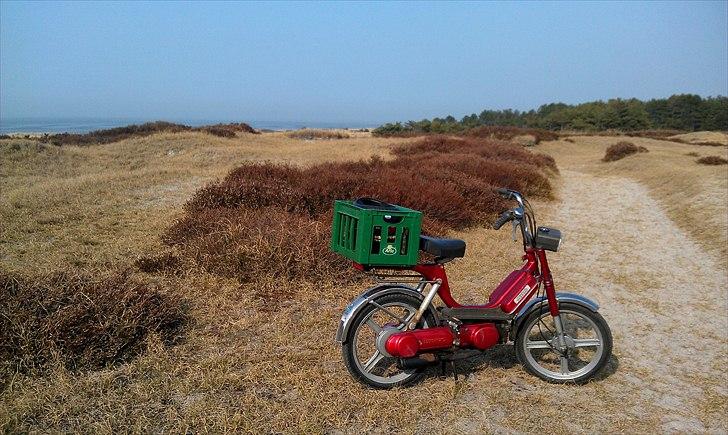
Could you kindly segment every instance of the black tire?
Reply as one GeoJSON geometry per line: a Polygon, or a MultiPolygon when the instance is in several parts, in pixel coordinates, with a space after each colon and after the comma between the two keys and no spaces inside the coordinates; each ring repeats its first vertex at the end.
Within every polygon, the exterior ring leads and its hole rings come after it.
{"type": "MultiPolygon", "coordinates": [[[[575,313],[591,321],[596,327],[602,343],[602,353],[593,367],[582,374],[571,379],[561,379],[550,376],[539,370],[527,356],[525,342],[530,329],[535,325],[539,318],[543,318],[544,315],[550,317],[549,311],[547,306],[541,309],[536,309],[522,322],[517,334],[515,342],[516,354],[520,362],[529,373],[551,383],[568,383],[581,384],[587,382],[603,369],[611,357],[613,344],[611,331],[605,319],[598,313],[578,304],[564,302],[559,304],[559,308],[562,313],[575,313]]],[[[564,323],[564,327],[568,332],[568,325],[564,323]]]]}
{"type": "MultiPolygon", "coordinates": [[[[381,389],[389,389],[411,385],[421,380],[426,369],[423,368],[401,371],[408,374],[402,379],[391,382],[381,382],[371,378],[360,367],[354,348],[355,336],[362,325],[369,317],[373,312],[379,310],[374,304],[368,304],[353,320],[342,348],[342,353],[344,362],[351,376],[359,382],[370,388],[381,389]]],[[[391,304],[405,305],[416,311],[419,307],[421,303],[420,299],[414,296],[401,293],[390,294],[384,295],[374,300],[378,304],[385,307],[391,304]]],[[[434,315],[428,310],[418,324],[418,328],[436,326],[436,321],[434,315]]]]}

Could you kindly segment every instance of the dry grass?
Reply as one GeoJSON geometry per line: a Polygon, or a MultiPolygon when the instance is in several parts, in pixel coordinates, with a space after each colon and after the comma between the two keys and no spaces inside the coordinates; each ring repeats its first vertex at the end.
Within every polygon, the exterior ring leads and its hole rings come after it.
{"type": "Polygon", "coordinates": [[[696,132],[673,135],[666,138],[669,140],[677,141],[679,142],[699,145],[728,146],[728,134],[724,132],[709,132],[703,131],[701,132],[696,132]]]}
{"type": "Polygon", "coordinates": [[[294,139],[309,140],[324,140],[347,139],[351,137],[348,132],[340,130],[303,129],[302,129],[300,130],[291,131],[286,133],[287,136],[294,139]]]}
{"type": "Polygon", "coordinates": [[[527,145],[534,145],[544,141],[552,141],[558,139],[559,134],[555,132],[547,130],[532,128],[513,127],[507,126],[484,126],[468,130],[465,134],[472,137],[491,138],[501,140],[514,140],[518,141],[518,138],[529,137],[533,137],[532,141],[527,145]]]}
{"type": "MultiPolygon", "coordinates": [[[[669,343],[672,336],[694,337],[692,328],[675,328],[667,335],[646,317],[635,297],[621,305],[619,297],[630,297],[631,288],[605,287],[601,303],[613,313],[623,311],[630,323],[615,325],[615,358],[607,377],[582,387],[549,385],[525,374],[507,345],[458,365],[467,375],[457,381],[430,376],[414,388],[384,392],[365,390],[348,377],[333,337],[341,311],[363,286],[291,282],[285,277],[246,283],[203,272],[186,263],[178,275],[147,277],[163,280],[191,304],[189,314],[195,321],[181,344],[168,348],[153,334],[146,339],[146,352],[132,361],[93,372],[69,371],[60,364],[48,376],[34,377],[18,374],[0,393],[0,426],[4,432],[368,432],[535,433],[652,432],[666,429],[675,418],[692,423],[677,432],[703,430],[725,432],[725,380],[691,372],[692,388],[705,391],[703,400],[674,401],[674,379],[662,377],[641,363],[651,357],[640,353],[644,343],[669,343]],[[289,292],[275,311],[267,308],[265,295],[289,292]],[[624,339],[627,329],[643,332],[637,339],[624,339]]],[[[357,161],[375,154],[391,160],[387,145],[399,140],[361,137],[331,141],[302,142],[277,133],[221,139],[200,133],[159,135],[90,148],[36,146],[33,141],[0,142],[1,225],[0,259],[4,267],[30,272],[75,264],[133,263],[141,253],[149,258],[139,263],[151,272],[166,268],[178,253],[165,251],[159,238],[171,221],[182,215],[182,204],[203,185],[247,161],[270,161],[308,167],[326,161],[357,161]]],[[[541,144],[539,148],[555,156],[561,168],[593,171],[601,176],[640,177],[662,204],[678,201],[667,213],[672,217],[680,206],[727,192],[720,182],[723,167],[704,167],[681,155],[695,147],[636,138],[635,144],[648,146],[651,152],[606,165],[597,162],[613,139],[584,137],[568,142],[541,144]],[[657,181],[667,181],[669,185],[660,191],[657,181]]],[[[447,266],[456,295],[469,302],[481,301],[505,274],[519,264],[519,249],[506,232],[473,228],[451,233],[468,241],[468,256],[447,266]]],[[[571,228],[562,227],[566,232],[565,252],[553,256],[558,288],[570,290],[594,271],[581,268],[585,256],[598,257],[604,247],[587,245],[569,255],[571,228]]],[[[537,212],[543,224],[561,225],[557,208],[536,200],[537,212]]],[[[577,204],[571,203],[562,212],[570,216],[577,204]]],[[[601,187],[593,182],[583,189],[587,193],[601,187]]],[[[699,206],[721,207],[719,203],[702,202],[699,206]]],[[[631,250],[614,247],[615,256],[631,250]]],[[[694,213],[700,207],[680,212],[694,213]]]]}

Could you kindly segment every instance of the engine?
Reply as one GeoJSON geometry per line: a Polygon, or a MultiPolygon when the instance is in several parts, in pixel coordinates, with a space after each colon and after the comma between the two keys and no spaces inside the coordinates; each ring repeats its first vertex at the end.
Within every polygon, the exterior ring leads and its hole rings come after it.
{"type": "Polygon", "coordinates": [[[384,348],[386,354],[401,358],[410,358],[422,353],[448,349],[454,346],[484,350],[493,346],[499,342],[500,336],[497,328],[491,323],[463,324],[459,329],[456,342],[456,335],[450,327],[444,326],[403,332],[385,331],[379,336],[385,340],[377,340],[378,345],[384,348]]]}

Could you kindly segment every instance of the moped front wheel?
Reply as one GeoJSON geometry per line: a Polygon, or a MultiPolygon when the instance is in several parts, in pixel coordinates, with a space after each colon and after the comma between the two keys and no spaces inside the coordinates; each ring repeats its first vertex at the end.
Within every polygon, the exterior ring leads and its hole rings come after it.
{"type": "Polygon", "coordinates": [[[568,303],[561,303],[559,309],[561,321],[564,329],[564,343],[560,342],[554,321],[547,307],[542,310],[536,310],[525,319],[517,335],[515,345],[518,358],[528,372],[544,380],[555,383],[582,383],[587,381],[604,368],[610,357],[612,349],[612,336],[608,325],[600,314],[580,305],[568,303]]]}
{"type": "MultiPolygon", "coordinates": [[[[389,294],[376,299],[367,305],[354,319],[345,342],[342,347],[342,354],[346,367],[354,379],[371,388],[384,389],[409,385],[418,381],[423,375],[423,369],[403,369],[399,367],[399,360],[383,353],[377,346],[377,340],[385,329],[395,328],[403,331],[418,310],[421,302],[418,298],[403,294],[389,294]]],[[[428,310],[418,324],[418,328],[425,328],[434,326],[435,322],[434,318],[428,310]]]]}

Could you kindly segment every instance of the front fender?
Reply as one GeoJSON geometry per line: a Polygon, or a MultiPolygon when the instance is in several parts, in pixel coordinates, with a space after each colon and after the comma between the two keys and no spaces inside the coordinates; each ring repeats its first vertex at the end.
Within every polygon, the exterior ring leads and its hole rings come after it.
{"type": "Polygon", "coordinates": [[[387,294],[401,293],[411,295],[422,301],[424,297],[417,289],[399,284],[381,284],[366,290],[358,297],[347,306],[342,315],[336,334],[335,341],[341,344],[345,342],[350,326],[351,322],[356,316],[371,300],[387,294]]]}
{"type": "MultiPolygon", "coordinates": [[[[511,340],[514,340],[520,327],[522,322],[527,318],[530,313],[548,303],[546,296],[542,296],[533,299],[521,309],[512,321],[512,325],[510,335],[511,340]]],[[[593,301],[581,295],[572,293],[556,293],[556,297],[559,302],[567,302],[583,306],[594,312],[598,312],[599,306],[595,301],[593,301]]]]}

